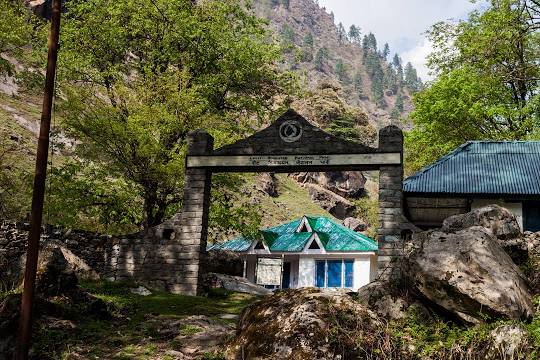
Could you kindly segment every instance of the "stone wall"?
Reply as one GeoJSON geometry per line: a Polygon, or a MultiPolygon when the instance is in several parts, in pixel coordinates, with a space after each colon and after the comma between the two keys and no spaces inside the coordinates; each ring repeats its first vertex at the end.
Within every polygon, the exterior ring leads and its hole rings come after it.
{"type": "MultiPolygon", "coordinates": [[[[399,277],[401,270],[397,264],[401,264],[400,258],[404,255],[403,248],[404,241],[414,232],[419,230],[412,224],[408,220],[404,215],[404,206],[402,185],[403,179],[403,166],[382,166],[379,170],[379,227],[377,238],[379,246],[378,261],[378,274],[380,278],[399,277]]],[[[400,152],[403,157],[403,134],[401,130],[393,125],[382,129],[379,134],[379,150],[389,152],[400,152]]]]}
{"type": "MultiPolygon", "coordinates": [[[[150,287],[174,292],[178,275],[189,274],[189,268],[185,267],[171,251],[171,243],[175,243],[176,234],[173,228],[173,223],[178,220],[178,216],[145,233],[136,233],[117,237],[76,230],[64,229],[60,227],[47,227],[43,229],[41,240],[41,246],[50,241],[59,241],[72,252],[83,260],[103,278],[112,281],[117,281],[133,279],[145,284],[150,287]]],[[[26,249],[29,228],[29,224],[9,222],[0,222],[0,280],[4,281],[20,277],[19,273],[24,267],[23,261],[26,249]]]]}

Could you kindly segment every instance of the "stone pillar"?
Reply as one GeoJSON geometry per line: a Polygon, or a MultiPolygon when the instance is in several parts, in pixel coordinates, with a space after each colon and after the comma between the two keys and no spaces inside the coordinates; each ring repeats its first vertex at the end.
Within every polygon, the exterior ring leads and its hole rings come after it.
{"type": "MultiPolygon", "coordinates": [[[[196,295],[203,271],[200,267],[201,257],[206,253],[207,239],[208,219],[211,184],[211,172],[206,169],[186,169],[184,195],[181,214],[174,220],[174,227],[177,232],[176,236],[177,242],[177,260],[180,265],[178,273],[172,274],[167,287],[170,292],[192,295],[196,295]]],[[[213,139],[206,131],[198,130],[188,135],[188,155],[201,155],[210,154],[213,149],[213,139]]]]}
{"type": "MultiPolygon", "coordinates": [[[[377,236],[379,246],[378,263],[378,273],[379,277],[384,278],[399,276],[399,269],[396,265],[396,260],[403,255],[403,242],[401,237],[401,233],[405,219],[403,215],[403,193],[402,189],[403,175],[403,164],[396,166],[384,166],[380,167],[379,178],[379,215],[380,225],[377,236]]],[[[403,133],[397,126],[389,126],[380,130],[379,135],[379,150],[383,152],[400,152],[403,159],[403,133]]]]}

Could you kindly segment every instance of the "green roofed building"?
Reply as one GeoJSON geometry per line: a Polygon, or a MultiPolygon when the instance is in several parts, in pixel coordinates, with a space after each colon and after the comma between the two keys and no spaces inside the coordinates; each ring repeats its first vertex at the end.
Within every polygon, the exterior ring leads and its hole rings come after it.
{"type": "Polygon", "coordinates": [[[377,273],[377,260],[378,244],[372,239],[324,217],[305,216],[296,220],[259,231],[258,235],[251,239],[241,237],[210,246],[208,250],[227,250],[240,253],[244,259],[244,276],[252,282],[271,288],[290,288],[309,287],[358,289],[373,280],[377,273]]]}

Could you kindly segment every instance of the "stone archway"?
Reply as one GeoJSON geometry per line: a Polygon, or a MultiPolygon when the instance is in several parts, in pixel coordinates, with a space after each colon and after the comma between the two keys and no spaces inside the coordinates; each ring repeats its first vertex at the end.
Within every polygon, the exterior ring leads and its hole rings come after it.
{"type": "Polygon", "coordinates": [[[401,231],[408,226],[402,214],[403,146],[403,135],[401,130],[394,126],[385,127],[379,131],[379,146],[374,148],[350,142],[329,134],[314,126],[293,110],[289,110],[268,127],[243,140],[213,150],[213,139],[207,132],[199,130],[189,134],[189,146],[186,161],[186,182],[182,212],[172,219],[155,229],[155,236],[162,239],[160,252],[165,261],[168,273],[161,272],[161,280],[166,282],[166,288],[174,293],[196,294],[204,271],[199,263],[206,250],[211,178],[213,172],[286,172],[352,170],[358,171],[379,170],[379,181],[380,227],[378,232],[379,252],[379,276],[389,276],[393,270],[392,259],[402,255],[401,231]],[[170,234],[171,227],[174,231],[172,238],[164,239],[164,235],[170,234]]]}

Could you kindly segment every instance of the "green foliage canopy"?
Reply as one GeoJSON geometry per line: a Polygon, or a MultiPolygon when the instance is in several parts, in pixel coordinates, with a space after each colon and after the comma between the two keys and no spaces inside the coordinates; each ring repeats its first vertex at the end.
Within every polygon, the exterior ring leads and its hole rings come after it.
{"type": "MultiPolygon", "coordinates": [[[[255,123],[263,121],[274,105],[276,96],[286,93],[289,78],[278,71],[275,62],[279,55],[279,48],[269,42],[270,37],[260,20],[250,14],[242,4],[234,0],[194,2],[186,0],[161,0],[150,2],[138,2],[130,0],[70,1],[67,5],[68,15],[62,30],[60,61],[61,90],[65,99],[61,104],[67,131],[82,142],[77,147],[77,157],[102,167],[108,175],[99,178],[121,186],[133,198],[123,203],[136,204],[140,198],[139,216],[143,227],[156,225],[178,208],[182,193],[187,133],[202,126],[210,130],[218,145],[232,141],[252,130],[255,123]]],[[[70,179],[80,176],[80,172],[74,171],[70,179]]],[[[132,214],[124,214],[129,218],[137,217],[132,214]]],[[[63,190],[60,182],[57,192],[63,190]]]]}
{"type": "MultiPolygon", "coordinates": [[[[470,14],[468,20],[458,23],[445,22],[434,24],[429,33],[435,49],[429,59],[429,66],[438,77],[433,83],[414,97],[415,110],[411,115],[415,127],[406,137],[407,157],[410,170],[415,170],[429,163],[467,140],[498,139],[527,139],[539,137],[539,113],[538,80],[540,76],[539,57],[538,6],[536,1],[522,0],[493,1],[484,12],[475,11],[470,14]]],[[[406,83],[413,77],[406,74],[406,83]]]]}

